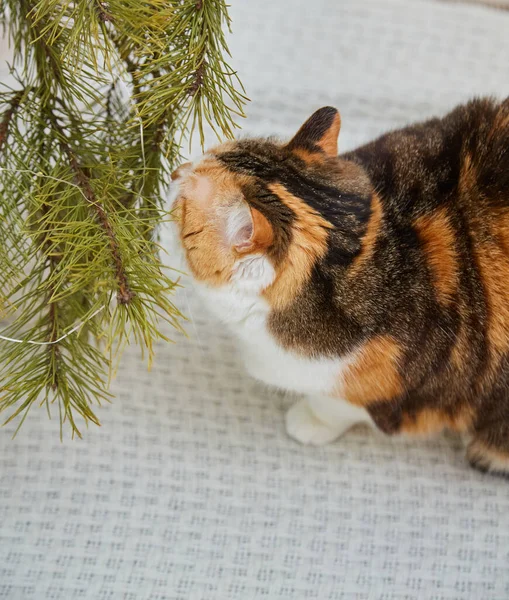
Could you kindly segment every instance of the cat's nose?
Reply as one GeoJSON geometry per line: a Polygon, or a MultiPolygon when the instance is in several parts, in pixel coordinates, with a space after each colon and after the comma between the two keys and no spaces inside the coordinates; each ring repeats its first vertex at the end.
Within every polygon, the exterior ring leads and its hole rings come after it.
{"type": "Polygon", "coordinates": [[[179,178],[181,177],[192,168],[192,162],[188,162],[181,165],[175,170],[171,173],[171,180],[174,181],[179,178]]]}

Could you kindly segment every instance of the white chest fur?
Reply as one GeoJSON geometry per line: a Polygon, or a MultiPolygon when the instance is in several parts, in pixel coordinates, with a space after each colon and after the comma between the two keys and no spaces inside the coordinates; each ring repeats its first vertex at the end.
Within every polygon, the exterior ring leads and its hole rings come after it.
{"type": "Polygon", "coordinates": [[[312,359],[300,356],[281,347],[267,329],[267,317],[270,310],[262,298],[243,293],[232,293],[232,290],[217,290],[198,285],[198,289],[209,309],[228,325],[236,339],[246,369],[251,376],[269,385],[285,390],[299,393],[307,396],[292,406],[286,416],[286,429],[291,437],[304,444],[321,445],[331,442],[357,423],[370,421],[368,415],[364,409],[354,406],[335,396],[343,373],[350,363],[351,357],[330,359],[326,358],[312,359]]]}
{"type": "Polygon", "coordinates": [[[344,372],[353,357],[329,359],[325,358],[311,359],[287,351],[281,347],[267,329],[267,320],[270,310],[260,293],[273,280],[274,272],[268,261],[262,257],[253,257],[240,263],[231,284],[222,289],[212,288],[194,281],[197,290],[210,311],[231,329],[247,371],[255,378],[267,384],[284,390],[305,394],[306,398],[293,405],[286,415],[286,426],[289,436],[305,444],[321,445],[334,440],[356,423],[370,421],[366,411],[334,396],[344,372]]]}
{"type": "Polygon", "coordinates": [[[278,344],[267,328],[268,306],[258,293],[249,294],[244,290],[237,292],[231,289],[225,290],[212,289],[198,284],[198,291],[211,311],[229,327],[235,338],[245,366],[250,375],[266,384],[290,391],[307,394],[332,394],[338,386],[342,372],[349,364],[348,359],[326,358],[311,359],[286,350],[278,344]]]}
{"type": "Polygon", "coordinates": [[[266,383],[283,389],[305,394],[332,394],[341,376],[342,366],[342,361],[338,359],[309,359],[287,351],[279,346],[263,325],[251,335],[249,341],[241,336],[239,342],[246,369],[252,376],[266,383]]]}

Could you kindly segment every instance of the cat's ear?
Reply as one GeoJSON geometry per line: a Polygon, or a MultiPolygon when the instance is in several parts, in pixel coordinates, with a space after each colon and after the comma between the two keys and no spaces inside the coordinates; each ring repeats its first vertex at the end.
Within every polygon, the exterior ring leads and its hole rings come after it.
{"type": "Polygon", "coordinates": [[[229,244],[240,254],[246,254],[266,251],[273,241],[273,229],[266,217],[257,209],[249,206],[246,202],[242,202],[241,204],[230,209],[227,219],[226,226],[226,234],[229,244]]]}
{"type": "Polygon", "coordinates": [[[302,126],[287,146],[291,151],[300,149],[310,152],[320,151],[331,157],[336,157],[338,153],[338,139],[341,123],[339,112],[334,107],[323,107],[315,112],[302,126]]]}

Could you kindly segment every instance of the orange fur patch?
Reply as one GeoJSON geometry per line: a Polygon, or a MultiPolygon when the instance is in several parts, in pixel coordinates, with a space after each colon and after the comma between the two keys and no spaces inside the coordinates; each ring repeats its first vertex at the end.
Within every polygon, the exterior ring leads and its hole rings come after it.
{"type": "Polygon", "coordinates": [[[373,193],[371,201],[371,215],[367,225],[366,231],[362,239],[362,246],[359,254],[354,260],[350,269],[349,270],[348,275],[353,275],[357,273],[373,254],[376,241],[379,233],[383,218],[383,210],[381,201],[377,194],[373,193]]]}
{"type": "Polygon", "coordinates": [[[461,372],[465,369],[465,351],[469,343],[469,341],[465,327],[462,324],[456,336],[455,342],[450,355],[452,366],[461,372]]]}
{"type": "Polygon", "coordinates": [[[498,135],[507,128],[509,128],[509,111],[507,107],[501,107],[498,112],[494,120],[493,125],[488,136],[489,140],[498,135]]]}
{"type": "MultiPolygon", "coordinates": [[[[216,195],[221,194],[220,200],[223,201],[238,195],[242,184],[250,180],[249,176],[232,173],[228,168],[220,163],[214,158],[210,158],[202,161],[194,170],[194,177],[208,177],[214,184],[216,195]]],[[[215,201],[219,201],[218,196],[215,201]]]]}
{"type": "Polygon", "coordinates": [[[243,255],[258,252],[265,252],[271,245],[273,241],[274,235],[273,229],[271,225],[263,214],[255,208],[251,207],[251,214],[253,225],[253,234],[248,244],[240,248],[236,248],[239,255],[243,255]]]}
{"type": "Polygon", "coordinates": [[[464,432],[470,427],[473,419],[473,411],[468,407],[456,412],[454,416],[449,415],[444,411],[433,409],[424,409],[415,415],[403,414],[401,427],[400,431],[410,434],[420,434],[425,435],[434,433],[438,433],[447,428],[448,429],[459,432],[464,432]]]}
{"type": "Polygon", "coordinates": [[[297,197],[292,195],[282,184],[275,183],[268,186],[269,190],[294,212],[296,217],[292,227],[292,240],[286,257],[279,268],[275,281],[265,290],[264,295],[272,306],[277,309],[281,309],[288,305],[295,297],[304,283],[310,276],[313,266],[317,260],[325,255],[327,248],[328,230],[332,229],[332,225],[304,202],[297,197]]]}
{"type": "Polygon", "coordinates": [[[444,305],[448,305],[452,300],[457,290],[459,281],[458,261],[454,233],[446,213],[446,209],[439,209],[432,214],[422,216],[415,221],[414,225],[422,244],[433,279],[438,301],[444,305]]]}
{"type": "Polygon", "coordinates": [[[498,356],[509,351],[509,256],[508,252],[509,246],[509,211],[494,217],[491,229],[493,240],[477,240],[475,245],[479,268],[483,282],[488,309],[488,337],[491,347],[498,356]]]}
{"type": "Polygon", "coordinates": [[[294,149],[291,152],[300,158],[308,164],[318,163],[323,162],[324,158],[320,153],[314,152],[310,152],[309,150],[302,148],[298,147],[294,149]]]}
{"type": "Polygon", "coordinates": [[[188,198],[182,198],[177,207],[176,218],[180,219],[180,232],[182,244],[186,252],[188,264],[195,278],[200,281],[205,281],[209,284],[219,286],[225,284],[230,278],[234,263],[233,259],[225,252],[220,252],[221,242],[219,232],[209,225],[203,210],[195,206],[188,198]]]}
{"type": "Polygon", "coordinates": [[[230,279],[237,256],[233,248],[229,247],[225,238],[225,212],[230,204],[238,199],[242,177],[233,175],[224,167],[214,160],[204,160],[182,184],[182,197],[177,203],[177,217],[180,221],[180,232],[182,244],[186,251],[189,266],[196,279],[214,286],[224,285],[230,279]]]}
{"type": "Polygon", "coordinates": [[[488,329],[488,337],[493,347],[500,353],[506,353],[509,349],[509,261],[496,248],[484,248],[479,251],[479,255],[485,286],[485,290],[489,308],[488,329]]]}
{"type": "Polygon", "coordinates": [[[339,395],[353,404],[363,406],[379,401],[390,400],[401,395],[405,389],[398,369],[398,365],[402,352],[400,347],[394,339],[389,336],[380,336],[369,340],[359,352],[353,364],[347,371],[339,387],[339,395]]]}
{"type": "Polygon", "coordinates": [[[459,186],[460,194],[469,197],[471,191],[475,190],[477,186],[477,174],[475,166],[474,167],[472,156],[468,153],[464,158],[463,163],[461,169],[459,180],[459,186]]]}
{"type": "Polygon", "coordinates": [[[337,156],[338,152],[338,136],[340,131],[341,123],[341,119],[339,113],[336,113],[332,123],[320,140],[317,145],[329,156],[337,156]]]}

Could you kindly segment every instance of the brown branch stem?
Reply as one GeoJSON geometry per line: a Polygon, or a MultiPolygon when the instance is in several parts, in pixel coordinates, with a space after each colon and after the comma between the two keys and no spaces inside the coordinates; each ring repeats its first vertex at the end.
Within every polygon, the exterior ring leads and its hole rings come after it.
{"type": "MultiPolygon", "coordinates": [[[[59,371],[60,351],[59,344],[54,343],[58,338],[57,302],[52,301],[49,305],[49,310],[48,314],[50,330],[49,342],[53,342],[48,348],[48,350],[51,374],[51,379],[50,388],[54,391],[58,388],[59,380],[59,371]]],[[[50,297],[52,294],[52,290],[50,290],[50,297]]]]}
{"type": "Polygon", "coordinates": [[[67,157],[76,182],[83,194],[89,204],[95,212],[99,222],[105,233],[108,239],[115,269],[115,276],[118,284],[117,297],[117,301],[121,304],[129,304],[131,300],[135,297],[135,293],[131,289],[129,283],[127,274],[122,259],[120,249],[118,242],[106,212],[99,202],[90,182],[89,178],[85,173],[69,143],[62,128],[52,111],[48,109],[48,117],[50,122],[58,136],[58,142],[61,149],[67,157]]]}
{"type": "MultiPolygon", "coordinates": [[[[58,339],[59,331],[57,310],[57,303],[52,299],[56,290],[54,284],[51,283],[48,290],[48,308],[49,334],[48,341],[52,344],[47,348],[48,358],[48,367],[50,374],[51,380],[48,384],[53,391],[57,390],[60,381],[59,372],[59,366],[61,354],[59,344],[54,342],[58,339]]],[[[52,273],[56,270],[61,260],[61,255],[56,255],[52,253],[48,256],[50,272],[52,273]]],[[[46,231],[40,235],[42,243],[49,251],[51,248],[51,244],[48,233],[46,231]]],[[[47,202],[43,202],[41,209],[42,214],[46,216],[49,212],[49,206],[47,202]]]]}
{"type": "Polygon", "coordinates": [[[14,116],[19,106],[24,94],[24,89],[15,93],[9,103],[9,108],[4,112],[2,120],[0,123],[0,151],[1,151],[6,140],[8,135],[10,125],[14,116]]]}
{"type": "Polygon", "coordinates": [[[99,0],[97,4],[98,15],[100,20],[104,22],[111,21],[113,21],[113,17],[109,11],[109,6],[107,2],[99,0]]]}
{"type": "Polygon", "coordinates": [[[193,80],[191,84],[189,89],[189,93],[193,96],[199,91],[202,85],[205,72],[205,60],[202,56],[202,61],[196,70],[193,75],[193,80]]]}

